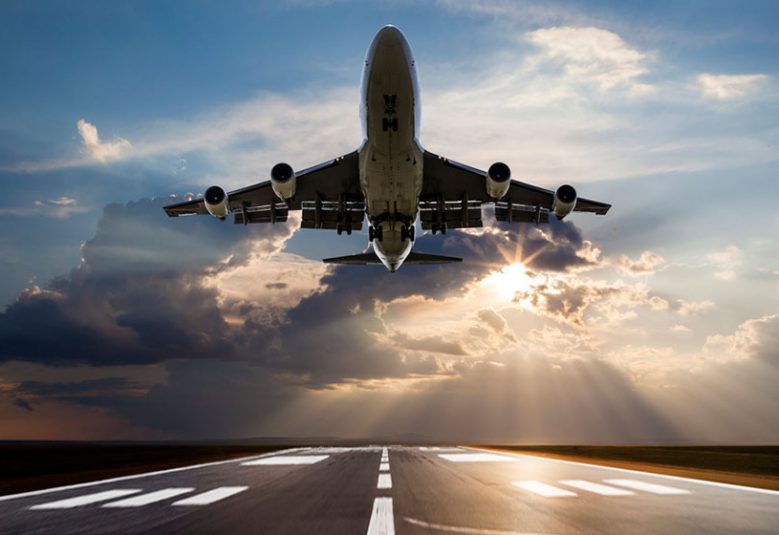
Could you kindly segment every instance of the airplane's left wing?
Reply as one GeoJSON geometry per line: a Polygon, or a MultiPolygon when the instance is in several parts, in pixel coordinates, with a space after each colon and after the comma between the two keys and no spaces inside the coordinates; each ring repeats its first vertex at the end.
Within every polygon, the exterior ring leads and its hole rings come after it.
{"type": "MultiPolygon", "coordinates": [[[[359,183],[358,153],[356,151],[295,173],[295,195],[286,201],[279,198],[274,192],[271,181],[267,181],[232,191],[227,193],[227,200],[230,210],[234,214],[236,223],[286,222],[289,210],[303,210],[302,227],[307,228],[335,228],[338,222],[349,220],[351,229],[358,230],[362,223],[361,211],[364,211],[364,202],[359,183]],[[353,222],[350,217],[355,214],[353,222]]],[[[171,217],[209,214],[202,198],[174,204],[164,207],[165,212],[171,217]]]]}
{"type": "MultiPolygon", "coordinates": [[[[481,226],[481,204],[495,202],[496,219],[506,221],[521,221],[543,223],[548,221],[549,212],[553,209],[555,192],[550,190],[511,179],[507,192],[500,200],[496,201],[490,197],[486,187],[487,172],[425,151],[424,156],[424,177],[420,204],[423,228],[435,228],[445,223],[449,228],[477,227],[481,226]]],[[[572,211],[605,214],[611,208],[609,204],[582,198],[578,198],[572,211]]]]}

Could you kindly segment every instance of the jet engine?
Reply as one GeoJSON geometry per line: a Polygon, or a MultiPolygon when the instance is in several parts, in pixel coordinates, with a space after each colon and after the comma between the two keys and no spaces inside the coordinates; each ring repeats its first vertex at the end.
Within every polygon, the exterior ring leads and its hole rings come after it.
{"type": "Polygon", "coordinates": [[[562,185],[555,191],[552,209],[558,219],[561,220],[574,210],[575,206],[576,206],[577,196],[576,190],[570,185],[562,185]]]}
{"type": "Polygon", "coordinates": [[[296,191],[296,176],[291,166],[286,163],[278,163],[271,169],[271,183],[274,193],[281,199],[286,201],[294,196],[296,191]]]}
{"type": "Polygon", "coordinates": [[[510,169],[505,163],[497,162],[491,165],[488,170],[486,180],[486,187],[488,195],[493,199],[498,200],[505,196],[510,186],[510,178],[511,174],[510,169]]]}
{"type": "Polygon", "coordinates": [[[209,214],[222,220],[225,219],[229,212],[228,196],[222,188],[218,186],[211,186],[206,191],[204,197],[204,204],[209,214]]]}

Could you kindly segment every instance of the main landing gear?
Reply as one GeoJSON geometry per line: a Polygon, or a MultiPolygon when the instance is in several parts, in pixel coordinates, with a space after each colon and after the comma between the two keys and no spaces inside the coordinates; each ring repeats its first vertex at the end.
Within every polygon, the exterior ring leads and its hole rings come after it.
{"type": "Polygon", "coordinates": [[[398,130],[398,118],[394,117],[390,119],[385,117],[382,121],[382,125],[383,131],[387,131],[391,129],[395,132],[399,131],[398,130]]]}
{"type": "Polygon", "coordinates": [[[407,239],[413,242],[415,238],[415,229],[413,225],[406,225],[404,224],[401,228],[401,240],[405,241],[407,239]]]}
{"type": "Polygon", "coordinates": [[[338,235],[342,235],[343,231],[347,233],[347,235],[351,235],[352,233],[352,228],[351,224],[345,224],[338,223],[336,227],[336,230],[338,235]]]}
{"type": "Polygon", "coordinates": [[[369,230],[369,241],[372,242],[375,240],[380,242],[383,241],[383,228],[380,226],[375,227],[370,225],[369,230]]]}

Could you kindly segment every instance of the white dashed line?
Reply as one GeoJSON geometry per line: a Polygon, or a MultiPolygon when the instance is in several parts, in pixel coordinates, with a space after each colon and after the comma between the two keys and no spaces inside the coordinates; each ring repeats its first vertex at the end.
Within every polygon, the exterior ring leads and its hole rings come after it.
{"type": "Polygon", "coordinates": [[[690,494],[689,490],[650,483],[643,481],[627,479],[609,479],[604,481],[610,484],[656,494],[665,495],[679,495],[690,494]]]}
{"type": "Polygon", "coordinates": [[[517,462],[517,459],[514,459],[508,456],[490,453],[457,453],[455,454],[439,454],[439,457],[452,462],[517,462]]]}
{"type": "Polygon", "coordinates": [[[630,491],[597,483],[595,483],[583,480],[562,480],[558,483],[568,486],[606,496],[625,496],[634,495],[634,493],[630,491]]]}
{"type": "Polygon", "coordinates": [[[392,481],[390,473],[383,473],[379,474],[377,484],[377,489],[392,489],[392,481]]]}
{"type": "Polygon", "coordinates": [[[381,462],[379,468],[380,472],[387,472],[390,470],[389,463],[387,462],[381,462]]]}
{"type": "Polygon", "coordinates": [[[37,510],[60,509],[67,509],[111,500],[132,494],[143,492],[139,489],[116,489],[65,499],[47,503],[31,506],[30,509],[37,510]]]}
{"type": "Polygon", "coordinates": [[[276,456],[259,459],[242,463],[243,466],[269,466],[292,465],[300,465],[313,464],[321,461],[327,459],[330,455],[313,455],[307,456],[302,455],[298,456],[276,456]]]}
{"type": "Polygon", "coordinates": [[[578,495],[576,493],[537,481],[515,481],[511,484],[517,487],[531,492],[544,497],[573,497],[578,495]]]}
{"type": "Polygon", "coordinates": [[[224,487],[221,487],[174,502],[172,505],[177,506],[197,506],[208,505],[242,492],[249,488],[246,486],[228,486],[224,487]]]}
{"type": "Polygon", "coordinates": [[[179,488],[168,488],[113,502],[103,505],[104,508],[114,508],[139,507],[154,503],[194,491],[196,489],[189,487],[181,487],[179,488]]]}
{"type": "Polygon", "coordinates": [[[394,535],[395,531],[394,527],[393,504],[393,499],[390,497],[377,497],[374,501],[373,508],[367,532],[367,535],[394,535]]]}

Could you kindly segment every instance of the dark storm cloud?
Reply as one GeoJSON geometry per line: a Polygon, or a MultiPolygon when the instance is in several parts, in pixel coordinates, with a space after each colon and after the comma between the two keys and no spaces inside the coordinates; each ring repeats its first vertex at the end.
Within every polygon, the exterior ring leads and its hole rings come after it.
{"type": "Polygon", "coordinates": [[[215,355],[226,359],[239,357],[216,301],[216,290],[204,287],[198,282],[208,267],[216,266],[231,254],[230,263],[235,264],[245,259],[244,248],[236,247],[241,239],[282,237],[288,230],[280,226],[248,229],[229,224],[220,224],[207,218],[168,219],[161,210],[166,200],[143,200],[123,206],[114,204],[106,207],[94,238],[82,246],[82,263],[67,276],[53,281],[44,291],[34,288],[26,291],[0,315],[0,361],[22,360],[53,365],[93,365],[142,364],[178,358],[209,358],[215,355]]]}
{"type": "Polygon", "coordinates": [[[12,404],[15,406],[24,410],[32,412],[33,410],[32,406],[26,401],[23,399],[18,397],[13,399],[12,404]]]}

